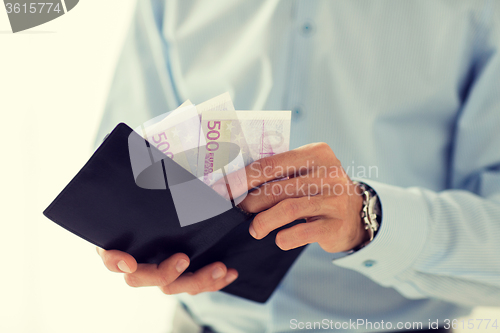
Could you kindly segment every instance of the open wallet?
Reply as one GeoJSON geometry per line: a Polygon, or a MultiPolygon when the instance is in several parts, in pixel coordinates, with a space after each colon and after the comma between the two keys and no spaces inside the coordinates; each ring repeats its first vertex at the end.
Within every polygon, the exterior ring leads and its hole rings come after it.
{"type": "MultiPolygon", "coordinates": [[[[255,239],[248,233],[249,226],[255,214],[246,213],[233,204],[228,210],[197,223],[181,226],[169,182],[165,174],[165,188],[149,189],[138,186],[133,173],[129,151],[130,140],[148,147],[155,155],[162,154],[124,123],[117,125],[78,173],[43,213],[48,218],[74,234],[104,249],[114,249],[129,253],[140,263],[153,263],[158,264],[173,254],[180,252],[187,254],[192,262],[185,272],[193,272],[213,262],[221,261],[228,267],[238,270],[239,277],[221,291],[250,300],[263,303],[267,301],[304,247],[286,251],[281,250],[274,242],[279,228],[260,240],[255,239]]],[[[204,195],[207,202],[227,201],[204,183],[196,178],[167,156],[145,170],[159,169],[165,172],[175,172],[177,180],[196,182],[193,190],[204,195]]],[[[196,211],[198,205],[183,204],[196,211]]],[[[284,227],[289,227],[303,221],[296,221],[284,227]]]]}

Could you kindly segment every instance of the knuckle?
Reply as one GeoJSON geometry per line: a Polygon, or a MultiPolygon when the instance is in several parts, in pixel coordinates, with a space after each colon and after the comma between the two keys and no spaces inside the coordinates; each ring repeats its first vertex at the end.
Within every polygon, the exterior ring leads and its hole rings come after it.
{"type": "Polygon", "coordinates": [[[221,288],[217,285],[213,285],[211,286],[207,288],[206,287],[206,291],[210,292],[214,292],[220,290],[221,288]]]}
{"type": "Polygon", "coordinates": [[[343,167],[339,167],[339,172],[337,177],[337,181],[343,185],[344,186],[348,185],[350,183],[350,179],[348,175],[344,169],[343,167]]]}
{"type": "Polygon", "coordinates": [[[124,274],[124,278],[126,283],[131,287],[132,287],[136,288],[140,286],[139,281],[136,277],[130,274],[124,274]]]}
{"type": "Polygon", "coordinates": [[[324,199],[323,211],[324,209],[324,215],[333,217],[334,216],[336,215],[337,207],[336,209],[335,202],[335,197],[330,196],[324,199]]]}
{"type": "Polygon", "coordinates": [[[304,228],[298,228],[295,233],[295,239],[303,241],[308,241],[315,237],[316,233],[316,232],[315,228],[309,227],[306,224],[304,228]]]}
{"type": "Polygon", "coordinates": [[[156,285],[159,286],[166,286],[170,284],[171,283],[170,279],[166,276],[162,274],[163,275],[158,276],[158,277],[156,281],[156,285]]]}
{"type": "Polygon", "coordinates": [[[328,144],[324,142],[318,142],[317,145],[318,149],[325,150],[329,149],[327,150],[331,149],[330,148],[328,144]]]}
{"type": "Polygon", "coordinates": [[[276,164],[275,160],[272,158],[267,157],[260,160],[259,161],[259,167],[261,172],[264,177],[268,178],[272,172],[275,168],[276,164]]]}
{"type": "Polygon", "coordinates": [[[266,189],[268,189],[268,193],[266,193],[265,197],[265,201],[267,205],[272,205],[279,201],[282,192],[280,184],[275,183],[275,184],[270,185],[266,185],[266,189]]]}
{"type": "Polygon", "coordinates": [[[319,223],[317,226],[317,233],[318,237],[322,239],[324,238],[328,238],[332,236],[334,232],[333,233],[333,229],[331,225],[325,221],[324,223],[319,223]]]}
{"type": "Polygon", "coordinates": [[[291,235],[293,239],[303,240],[305,239],[309,239],[310,233],[309,228],[304,227],[302,228],[297,228],[291,235]]]}
{"type": "Polygon", "coordinates": [[[313,212],[314,214],[319,213],[323,208],[324,204],[323,200],[325,199],[323,198],[316,200],[312,200],[313,208],[313,212]]]}
{"type": "Polygon", "coordinates": [[[324,153],[328,151],[331,151],[331,149],[327,143],[323,142],[313,143],[312,150],[313,150],[319,153],[324,153]]]}
{"type": "Polygon", "coordinates": [[[169,286],[167,285],[163,286],[161,286],[159,287],[162,292],[167,295],[171,295],[173,294],[169,286]]]}
{"type": "Polygon", "coordinates": [[[322,238],[323,235],[327,233],[327,231],[321,224],[317,224],[313,227],[308,227],[298,230],[297,238],[302,241],[310,242],[317,241],[322,238]]]}
{"type": "Polygon", "coordinates": [[[293,218],[294,218],[299,215],[300,215],[301,208],[297,201],[295,200],[286,200],[288,201],[283,201],[281,206],[283,214],[288,217],[293,218]]]}
{"type": "Polygon", "coordinates": [[[105,251],[101,251],[100,255],[102,259],[104,264],[108,269],[114,265],[111,265],[111,260],[109,252],[104,250],[105,251]]]}
{"type": "Polygon", "coordinates": [[[263,161],[264,160],[258,160],[251,163],[250,168],[258,173],[254,177],[255,179],[251,182],[257,182],[258,184],[259,179],[262,178],[265,168],[263,161]],[[260,176],[257,176],[258,175],[260,176]]]}
{"type": "Polygon", "coordinates": [[[323,177],[324,182],[322,185],[321,189],[322,193],[328,194],[329,195],[333,195],[331,194],[335,193],[334,189],[336,185],[335,178],[335,176],[328,174],[324,179],[323,177]]]}
{"type": "Polygon", "coordinates": [[[254,230],[259,234],[265,232],[265,223],[260,215],[257,215],[252,222],[254,230]]]}
{"type": "Polygon", "coordinates": [[[200,294],[198,293],[202,292],[205,287],[205,284],[203,280],[199,279],[195,279],[192,284],[191,286],[191,290],[190,294],[193,295],[200,294]]]}
{"type": "Polygon", "coordinates": [[[348,175],[348,174],[345,170],[342,165],[339,165],[338,167],[340,170],[340,174],[345,178],[349,178],[348,175]]]}
{"type": "Polygon", "coordinates": [[[309,201],[308,203],[309,209],[308,209],[311,215],[313,215],[313,216],[321,210],[322,206],[321,202],[318,200],[307,200],[309,201]]]}

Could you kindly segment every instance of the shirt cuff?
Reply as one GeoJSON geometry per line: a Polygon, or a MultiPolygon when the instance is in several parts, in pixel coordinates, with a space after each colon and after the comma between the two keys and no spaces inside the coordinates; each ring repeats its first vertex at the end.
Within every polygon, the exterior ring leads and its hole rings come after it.
{"type": "Polygon", "coordinates": [[[410,267],[422,251],[424,247],[427,235],[429,214],[427,205],[420,191],[416,188],[410,188],[406,189],[365,179],[355,179],[372,187],[377,194],[382,208],[383,221],[375,238],[365,247],[351,254],[332,261],[335,265],[354,270],[370,278],[381,285],[389,287],[398,283],[397,276],[410,267]]]}

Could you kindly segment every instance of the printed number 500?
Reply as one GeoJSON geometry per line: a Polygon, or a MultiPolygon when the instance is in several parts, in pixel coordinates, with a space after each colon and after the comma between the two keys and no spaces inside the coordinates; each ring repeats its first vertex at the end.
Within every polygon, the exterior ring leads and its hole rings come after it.
{"type": "Polygon", "coordinates": [[[153,142],[157,145],[155,145],[157,149],[166,154],[168,157],[173,158],[174,156],[172,152],[168,152],[169,147],[170,149],[170,145],[167,141],[167,138],[165,132],[161,132],[163,133],[157,134],[158,138],[158,140],[155,139],[155,135],[152,136],[153,142]],[[163,137],[165,141],[162,141],[162,137],[163,137]],[[163,148],[164,149],[159,148],[162,147],[163,145],[163,148]],[[166,147],[164,147],[165,146],[166,144],[166,147]]]}
{"type": "Polygon", "coordinates": [[[207,125],[208,129],[210,129],[210,130],[207,134],[207,139],[212,141],[207,142],[206,149],[209,151],[214,151],[218,150],[219,146],[219,142],[214,141],[220,138],[221,121],[209,121],[207,125]],[[215,130],[217,125],[218,125],[218,130],[220,131],[215,130]],[[213,122],[213,125],[211,127],[210,122],[213,122]]]}

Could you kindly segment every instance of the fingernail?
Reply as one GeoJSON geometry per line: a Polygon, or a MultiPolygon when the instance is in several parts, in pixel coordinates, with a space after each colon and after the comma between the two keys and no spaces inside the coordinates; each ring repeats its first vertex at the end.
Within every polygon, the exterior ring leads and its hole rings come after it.
{"type": "Polygon", "coordinates": [[[220,267],[216,267],[213,271],[212,276],[214,280],[221,278],[224,274],[224,272],[220,267]]]}
{"type": "Polygon", "coordinates": [[[126,261],[120,260],[122,261],[119,261],[117,265],[119,269],[123,272],[127,273],[131,273],[131,271],[129,267],[125,262],[126,261]]]}
{"type": "Polygon", "coordinates": [[[181,273],[182,272],[187,268],[189,264],[187,260],[183,259],[181,259],[177,262],[176,267],[177,272],[181,273]]]}
{"type": "Polygon", "coordinates": [[[231,274],[231,273],[227,275],[225,279],[227,283],[230,283],[234,281],[237,277],[237,275],[235,274],[231,274]]]}
{"type": "Polygon", "coordinates": [[[250,225],[249,229],[249,233],[250,233],[252,237],[257,238],[257,235],[252,225],[250,225]]]}

